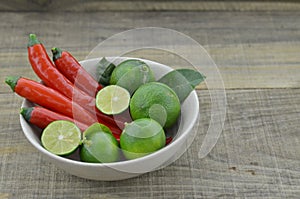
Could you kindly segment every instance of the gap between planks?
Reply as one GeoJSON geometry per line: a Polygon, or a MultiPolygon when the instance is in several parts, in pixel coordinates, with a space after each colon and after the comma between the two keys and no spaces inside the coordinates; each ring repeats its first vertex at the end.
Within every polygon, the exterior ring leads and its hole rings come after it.
{"type": "Polygon", "coordinates": [[[172,1],[136,0],[100,1],[88,0],[84,1],[80,0],[62,0],[58,1],[42,0],[27,0],[23,1],[17,0],[5,0],[0,2],[0,11],[11,11],[15,12],[22,11],[67,11],[76,12],[121,11],[196,11],[300,11],[300,4],[296,1],[225,1],[195,1],[191,0],[183,1],[172,1]]]}

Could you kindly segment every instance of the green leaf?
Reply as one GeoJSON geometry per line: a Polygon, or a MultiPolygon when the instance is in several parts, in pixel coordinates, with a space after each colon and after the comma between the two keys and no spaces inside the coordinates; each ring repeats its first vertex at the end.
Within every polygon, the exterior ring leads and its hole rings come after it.
{"type": "Polygon", "coordinates": [[[105,86],[109,85],[110,78],[112,73],[116,66],[112,63],[108,61],[107,60],[104,56],[98,63],[96,67],[97,68],[96,73],[97,76],[97,80],[101,85],[105,86]]]}
{"type": "Polygon", "coordinates": [[[176,71],[180,73],[180,74],[186,78],[186,79],[194,89],[197,85],[198,85],[205,80],[206,77],[204,75],[197,71],[190,69],[177,69],[179,70],[174,70],[176,71]]]}
{"type": "Polygon", "coordinates": [[[167,85],[174,90],[178,97],[181,103],[182,102],[183,102],[194,89],[194,88],[202,82],[203,82],[206,77],[199,72],[191,69],[178,69],[170,72],[165,75],[159,80],[158,81],[167,85]]]}

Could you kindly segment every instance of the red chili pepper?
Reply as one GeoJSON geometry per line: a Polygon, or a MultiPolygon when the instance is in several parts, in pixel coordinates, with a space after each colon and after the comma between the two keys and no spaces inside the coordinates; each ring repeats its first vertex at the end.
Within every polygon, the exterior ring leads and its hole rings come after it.
{"type": "Polygon", "coordinates": [[[94,98],[87,95],[82,91],[74,86],[64,75],[59,72],[50,59],[43,45],[39,41],[34,34],[30,34],[29,38],[28,49],[28,57],[32,67],[34,71],[43,82],[48,86],[56,90],[80,105],[84,105],[84,107],[94,107],[94,98]]]}
{"type": "Polygon", "coordinates": [[[78,62],[69,52],[65,51],[63,51],[59,48],[52,48],[51,50],[53,54],[53,60],[57,69],[69,80],[77,87],[81,89],[83,91],[93,97],[95,97],[96,94],[102,87],[78,62]]]}
{"type": "MultiPolygon", "coordinates": [[[[42,129],[43,129],[48,126],[51,122],[58,120],[65,120],[70,121],[74,123],[79,127],[82,132],[84,132],[89,126],[64,115],[54,112],[43,107],[36,106],[34,107],[23,107],[20,112],[24,119],[32,124],[33,124],[42,129]]],[[[117,134],[114,130],[112,133],[115,138],[119,141],[120,137],[120,136],[117,131],[117,134]]]]}
{"type": "Polygon", "coordinates": [[[34,107],[23,107],[20,112],[24,119],[32,124],[33,124],[42,129],[43,129],[47,126],[52,122],[58,120],[65,120],[70,121],[74,123],[79,127],[82,132],[88,128],[88,125],[82,123],[64,115],[57,113],[42,107],[36,106],[34,107]]]}
{"type": "Polygon", "coordinates": [[[119,121],[115,121],[113,118],[102,113],[95,107],[95,98],[90,96],[79,89],[72,84],[63,74],[59,72],[50,59],[42,43],[38,40],[34,34],[30,34],[29,38],[28,49],[28,57],[32,67],[35,72],[44,83],[48,86],[60,92],[74,102],[85,108],[93,114],[96,114],[99,122],[105,125],[110,126],[117,128],[124,128],[124,122],[122,122],[127,120],[119,121]]]}
{"type": "Polygon", "coordinates": [[[171,144],[171,141],[174,139],[171,137],[167,137],[166,140],[166,144],[167,146],[170,142],[171,144]]]}
{"type": "Polygon", "coordinates": [[[98,121],[88,112],[83,108],[55,90],[35,81],[28,79],[20,77],[8,76],[5,81],[11,87],[14,92],[32,102],[49,109],[67,116],[75,119],[85,124],[90,125],[98,121]]]}

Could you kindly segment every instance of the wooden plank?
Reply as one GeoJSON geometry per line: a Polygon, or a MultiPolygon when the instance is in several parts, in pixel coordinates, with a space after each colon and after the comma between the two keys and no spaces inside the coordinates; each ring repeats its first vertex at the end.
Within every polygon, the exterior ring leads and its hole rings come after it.
{"type": "Polygon", "coordinates": [[[201,115],[197,136],[191,146],[181,158],[166,168],[146,174],[136,178],[115,182],[101,182],[85,180],[70,175],[50,163],[37,152],[24,137],[20,128],[17,111],[20,104],[20,98],[12,94],[0,94],[1,117],[0,124],[1,128],[0,133],[0,196],[11,198],[51,198],[158,198],[219,198],[298,198],[300,187],[300,145],[299,141],[300,115],[300,89],[251,89],[249,90],[227,90],[227,111],[224,129],[216,146],[206,158],[200,160],[197,155],[209,124],[211,114],[210,109],[210,99],[209,92],[205,90],[198,91],[201,115]]]}
{"type": "Polygon", "coordinates": [[[80,12],[113,11],[284,11],[298,11],[300,7],[299,1],[238,1],[234,0],[230,1],[199,1],[191,0],[183,1],[173,0],[169,1],[165,0],[164,1],[150,0],[124,0],[110,1],[106,0],[102,1],[88,0],[84,1],[80,0],[19,0],[5,0],[0,2],[0,11],[65,11],[80,12]]]}
{"type": "Polygon", "coordinates": [[[149,12],[137,12],[133,13],[127,12],[81,13],[49,13],[28,12],[24,13],[0,13],[1,18],[0,25],[2,32],[5,37],[0,37],[1,45],[0,52],[15,52],[22,49],[21,53],[26,49],[27,39],[27,34],[34,32],[39,35],[47,47],[58,46],[62,46],[69,49],[76,49],[91,50],[95,45],[113,35],[133,28],[150,27],[162,27],[176,30],[181,32],[196,40],[196,41],[205,46],[229,44],[233,45],[244,44],[251,46],[252,44],[279,43],[287,43],[291,45],[295,42],[299,42],[299,33],[300,26],[296,19],[300,16],[299,12],[259,12],[255,13],[249,12],[183,12],[159,12],[155,13],[149,12]]]}
{"type": "MultiPolygon", "coordinates": [[[[197,137],[187,152],[178,160],[168,167],[136,178],[117,182],[96,182],[78,178],[70,175],[59,169],[42,157],[30,144],[22,133],[19,122],[19,109],[22,99],[11,92],[6,85],[0,83],[0,198],[153,198],[300,198],[300,145],[299,141],[300,97],[299,51],[300,25],[297,20],[300,16],[295,0],[288,2],[276,2],[284,10],[298,10],[294,12],[278,11],[272,7],[272,2],[267,4],[274,12],[252,12],[256,9],[265,10],[270,8],[243,7],[251,12],[227,12],[231,10],[243,10],[234,8],[205,12],[139,12],[49,13],[34,12],[18,13],[0,12],[1,45],[0,50],[0,80],[9,75],[23,75],[37,80],[28,63],[26,51],[27,33],[36,32],[50,52],[50,48],[54,46],[62,47],[70,51],[80,60],[97,44],[114,34],[136,27],[155,26],[170,28],[185,33],[203,45],[218,65],[226,87],[234,90],[227,90],[227,113],[223,132],[216,146],[205,159],[199,159],[197,155],[209,125],[211,115],[209,90],[198,90],[201,114],[197,137]],[[281,4],[290,5],[289,9],[281,4]]],[[[187,62],[169,53],[150,50],[143,50],[126,54],[129,55],[148,58],[177,67],[188,67],[187,62]]],[[[8,4],[0,3],[7,10],[27,10],[26,1],[11,0],[8,4]],[[20,3],[14,7],[15,2],[20,3]]],[[[31,0],[30,10],[47,10],[57,2],[47,5],[48,1],[31,0]]],[[[89,0],[82,8],[91,11],[93,6],[98,9],[95,3],[89,0]]],[[[115,42],[107,53],[113,54],[116,47],[123,45],[115,42]]],[[[183,44],[175,45],[183,50],[192,51],[183,44]]],[[[76,8],[67,8],[71,11],[81,11],[76,8]]],[[[71,1],[76,6],[79,1],[71,1]]]]}
{"type": "MultiPolygon", "coordinates": [[[[300,43],[293,44],[283,43],[271,43],[269,44],[253,44],[250,48],[247,44],[233,45],[211,46],[207,47],[209,53],[215,62],[221,74],[226,89],[234,89],[241,88],[245,89],[254,88],[300,88],[300,57],[298,56],[300,49],[300,43]],[[282,49],[286,50],[283,54],[282,49]]],[[[170,53],[152,50],[141,50],[126,54],[125,56],[142,58],[151,60],[168,65],[175,69],[178,68],[189,68],[194,69],[194,67],[181,58],[170,53]]],[[[27,53],[11,53],[7,56],[16,57],[21,56],[13,60],[14,66],[10,66],[11,61],[8,64],[6,56],[3,60],[0,59],[4,65],[1,70],[0,78],[3,79],[8,75],[16,75],[31,78],[38,80],[38,79],[27,62],[27,53]]],[[[72,54],[81,61],[90,52],[84,51],[79,52],[71,50],[72,54]]],[[[206,69],[206,76],[211,78],[214,74],[214,71],[206,69]]],[[[115,51],[107,49],[106,53],[113,55],[115,51]]],[[[219,88],[218,85],[213,82],[210,88],[219,88]]],[[[5,85],[0,85],[1,91],[7,90],[5,85]]],[[[197,88],[207,88],[206,84],[202,84],[197,88]]],[[[187,47],[177,47],[182,49],[191,50],[187,47]]],[[[200,66],[202,69],[204,66],[200,66]]]]}
{"type": "MultiPolygon", "coordinates": [[[[0,13],[1,42],[0,53],[1,70],[0,78],[4,79],[6,75],[20,75],[37,79],[32,71],[28,62],[26,46],[27,42],[27,35],[32,32],[36,33],[45,45],[50,56],[50,48],[54,46],[61,47],[71,52],[77,59],[82,60],[100,42],[117,33],[136,27],[153,26],[153,24],[182,32],[203,45],[218,66],[226,88],[230,89],[245,88],[299,88],[300,84],[300,41],[300,24],[294,21],[300,17],[300,12],[275,12],[257,13],[247,12],[243,13],[213,12],[187,12],[183,14],[179,12],[171,12],[145,13],[141,12],[133,13],[124,12],[120,13],[109,12],[101,13],[34,13],[0,13]]],[[[157,50],[142,50],[126,53],[127,56],[146,58],[169,65],[175,68],[191,67],[186,61],[171,53],[157,50]]],[[[123,46],[122,41],[111,43],[111,47],[102,51],[107,55],[115,56],[117,51],[123,46]]],[[[187,52],[194,56],[199,56],[190,47],[183,44],[174,44],[174,48],[187,52]]],[[[5,84],[0,84],[0,92],[9,92],[9,88],[5,84]]],[[[207,77],[213,77],[213,74],[207,73],[207,77]]]]}

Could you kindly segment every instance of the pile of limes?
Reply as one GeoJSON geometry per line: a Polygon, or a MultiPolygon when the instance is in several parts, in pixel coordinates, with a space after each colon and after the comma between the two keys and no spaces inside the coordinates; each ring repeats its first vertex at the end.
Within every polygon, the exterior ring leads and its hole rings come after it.
{"type": "Polygon", "coordinates": [[[164,147],[166,143],[166,139],[165,130],[173,126],[176,122],[180,114],[181,108],[180,100],[174,90],[167,85],[156,80],[153,72],[147,64],[140,60],[130,59],[121,63],[114,69],[110,75],[109,84],[100,90],[96,96],[96,107],[102,112],[108,115],[117,115],[122,113],[127,109],[130,113],[131,117],[133,121],[125,124],[118,143],[109,128],[99,123],[95,123],[83,132],[82,137],[80,131],[73,122],[61,121],[56,121],[51,123],[43,132],[41,141],[44,147],[51,152],[60,155],[66,155],[71,153],[80,145],[80,157],[82,161],[98,163],[113,162],[121,160],[125,157],[127,159],[135,159],[152,153],[164,147]]]}

